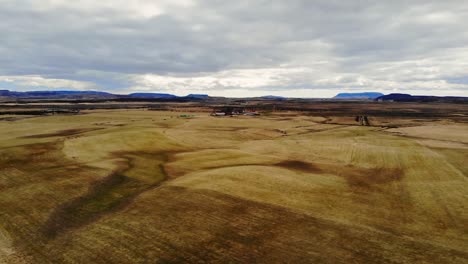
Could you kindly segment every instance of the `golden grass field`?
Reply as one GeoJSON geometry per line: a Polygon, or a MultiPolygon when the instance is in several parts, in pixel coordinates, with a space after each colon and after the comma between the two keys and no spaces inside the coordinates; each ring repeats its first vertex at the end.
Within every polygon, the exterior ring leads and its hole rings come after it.
{"type": "MultiPolygon", "coordinates": [[[[327,118],[282,111],[256,117],[211,117],[206,113],[190,113],[194,118],[179,118],[180,113],[139,110],[95,110],[76,115],[59,115],[32,117],[11,121],[0,121],[0,263],[468,263],[468,124],[448,120],[430,121],[399,120],[406,126],[393,128],[355,126],[336,118],[334,124],[327,124],[327,118]]],[[[380,120],[376,118],[373,123],[400,122],[396,120],[380,120]]]]}

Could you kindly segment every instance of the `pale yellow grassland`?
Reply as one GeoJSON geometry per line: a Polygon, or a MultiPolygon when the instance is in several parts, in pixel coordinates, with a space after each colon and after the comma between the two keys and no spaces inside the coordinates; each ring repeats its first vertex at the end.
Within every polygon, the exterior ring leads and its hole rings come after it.
{"type": "Polygon", "coordinates": [[[33,117],[14,121],[0,121],[0,263],[166,263],[255,263],[468,263],[468,207],[467,160],[468,126],[462,123],[434,124],[421,122],[420,126],[386,129],[345,124],[325,124],[326,118],[290,112],[282,112],[256,117],[211,117],[206,113],[190,113],[194,118],[179,117],[184,113],[140,110],[114,110],[110,111],[86,111],[79,115],[33,117]]]}

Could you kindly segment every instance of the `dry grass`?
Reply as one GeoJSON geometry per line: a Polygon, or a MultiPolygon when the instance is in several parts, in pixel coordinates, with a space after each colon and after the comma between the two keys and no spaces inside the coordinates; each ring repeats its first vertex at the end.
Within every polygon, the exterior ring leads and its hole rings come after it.
{"type": "Polygon", "coordinates": [[[356,126],[343,117],[333,119],[286,112],[259,117],[213,118],[202,112],[191,119],[178,118],[179,113],[136,110],[90,111],[83,115],[38,117],[0,123],[0,179],[0,263],[225,263],[466,263],[468,259],[467,167],[466,124],[457,123],[390,120],[374,122],[407,123],[412,127],[393,129],[356,126]]]}

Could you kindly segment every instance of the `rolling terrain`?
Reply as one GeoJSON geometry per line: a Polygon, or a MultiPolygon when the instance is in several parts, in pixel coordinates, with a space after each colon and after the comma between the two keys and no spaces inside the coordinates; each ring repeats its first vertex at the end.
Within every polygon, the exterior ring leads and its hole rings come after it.
{"type": "Polygon", "coordinates": [[[16,116],[12,114],[0,122],[0,263],[468,263],[468,187],[467,183],[468,129],[465,106],[456,106],[458,115],[448,119],[436,110],[431,112],[421,105],[422,116],[406,117],[385,115],[369,117],[371,126],[358,126],[351,111],[337,109],[347,104],[337,103],[336,107],[306,112],[288,111],[266,112],[260,116],[212,117],[205,112],[150,111],[145,109],[84,110],[74,115],[16,116]]]}

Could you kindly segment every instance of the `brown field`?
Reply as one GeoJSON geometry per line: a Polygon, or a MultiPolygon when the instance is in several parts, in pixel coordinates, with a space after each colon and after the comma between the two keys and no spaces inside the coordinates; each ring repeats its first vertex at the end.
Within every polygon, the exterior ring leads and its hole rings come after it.
{"type": "Polygon", "coordinates": [[[468,263],[468,105],[395,104],[350,104],[329,102],[312,105],[263,107],[261,116],[209,117],[205,106],[189,105],[157,111],[143,109],[83,110],[80,114],[34,115],[16,115],[10,112],[0,120],[0,263],[468,263]],[[355,115],[368,114],[371,126],[357,126],[355,115]]]}

